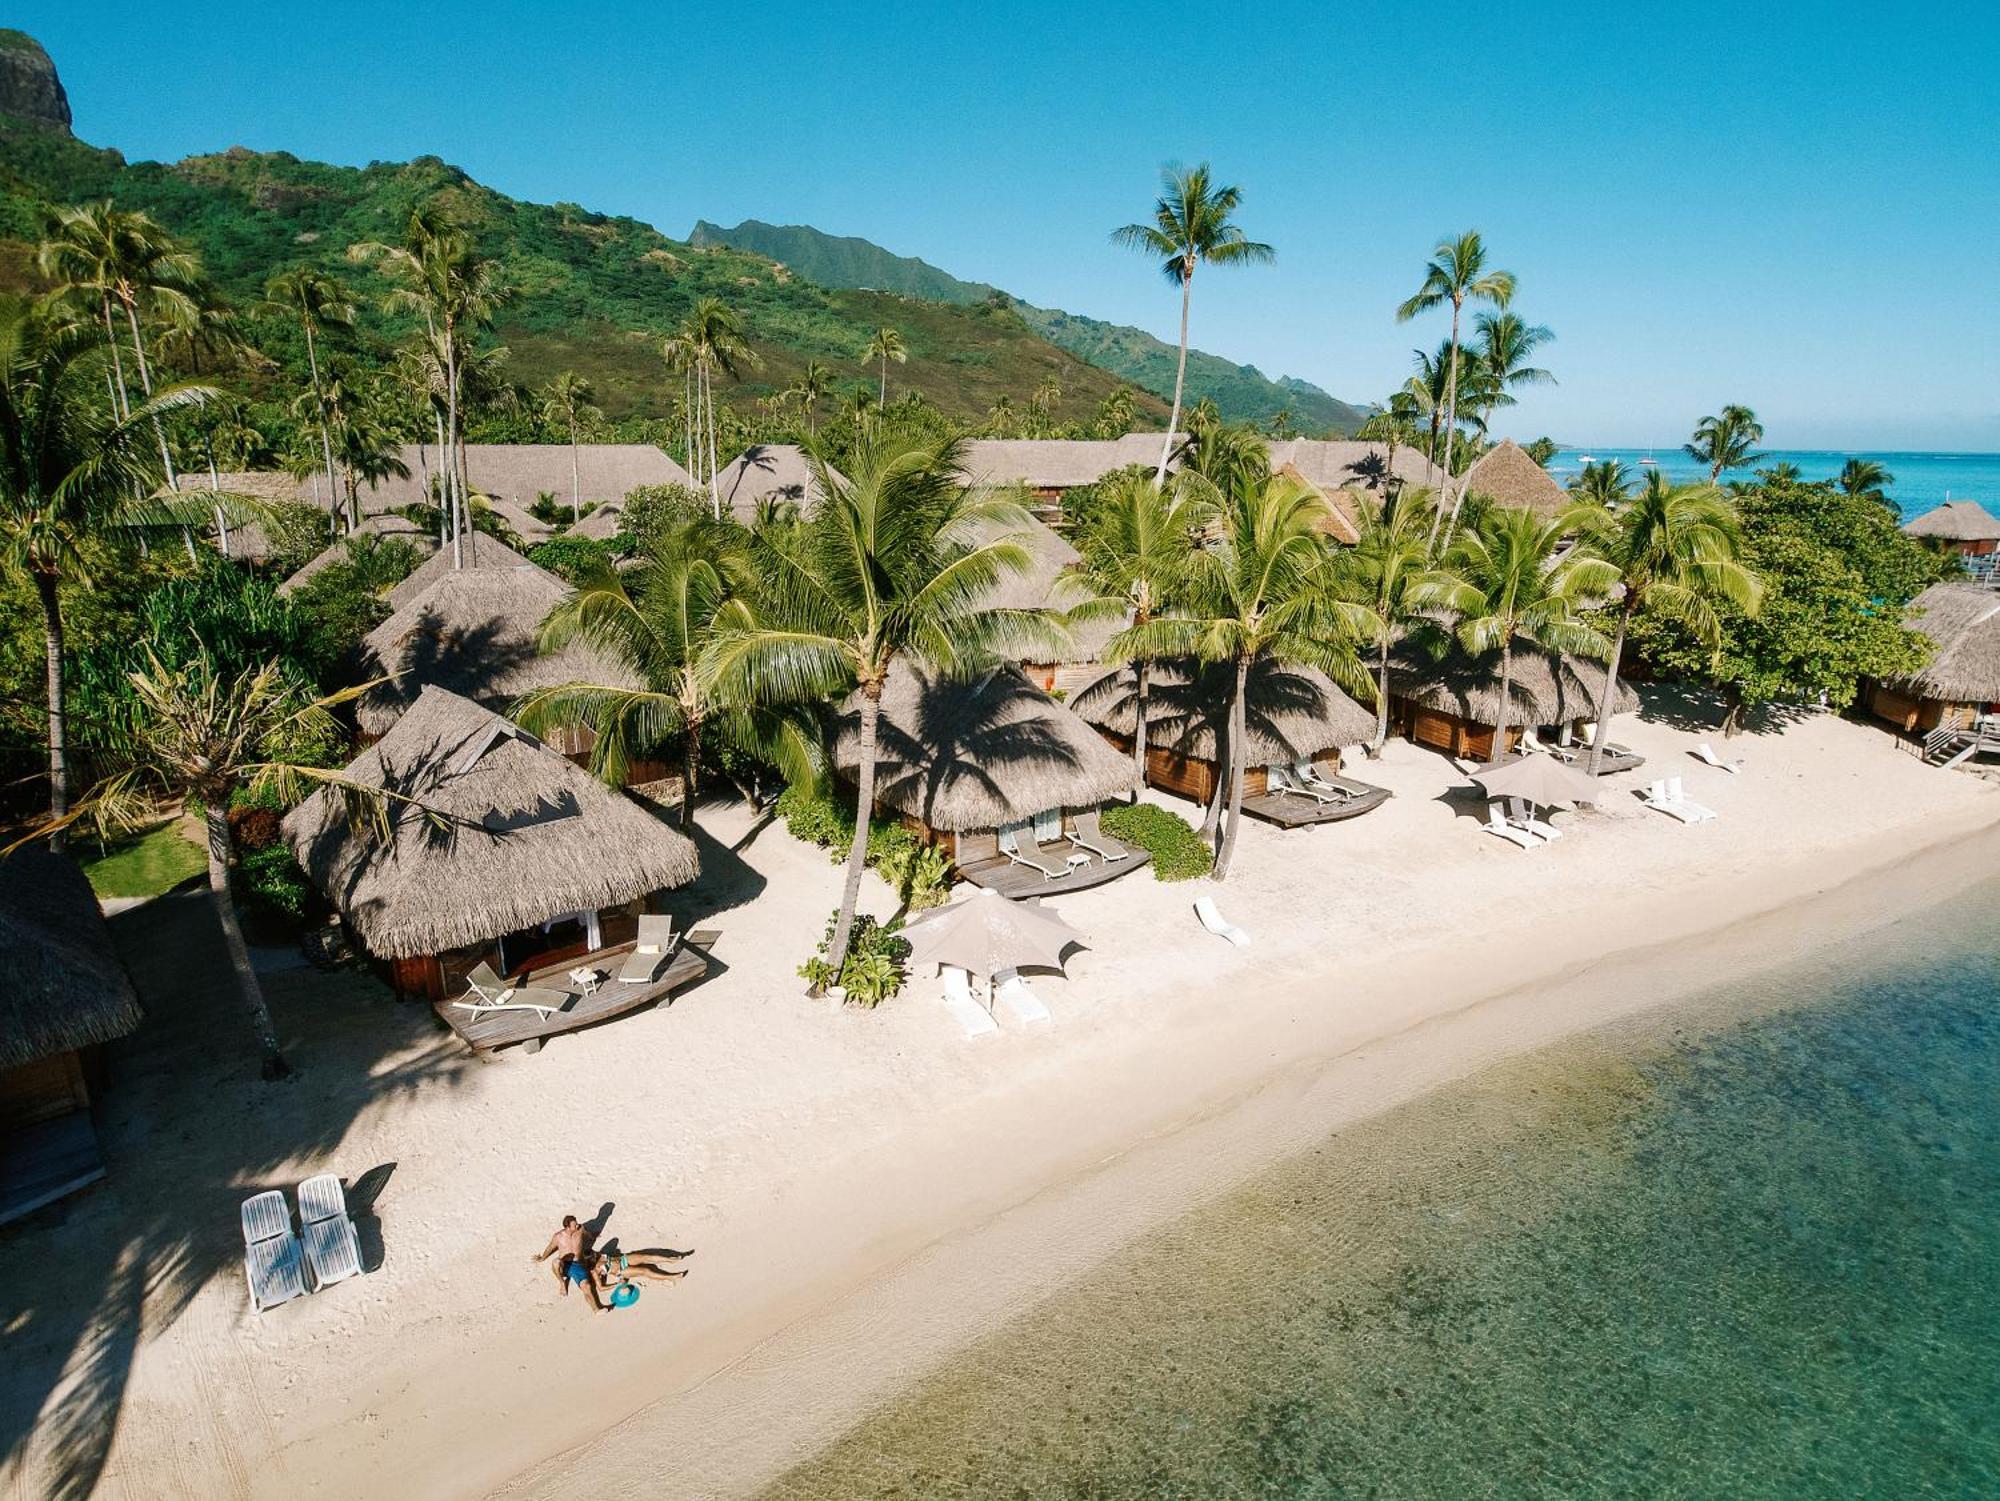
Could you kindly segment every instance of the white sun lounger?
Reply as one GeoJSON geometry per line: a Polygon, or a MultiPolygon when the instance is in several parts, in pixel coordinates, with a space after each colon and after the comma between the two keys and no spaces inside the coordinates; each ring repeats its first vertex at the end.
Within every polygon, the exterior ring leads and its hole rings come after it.
{"type": "Polygon", "coordinates": [[[997,1013],[1014,1024],[1024,1027],[1051,1023],[1051,1014],[1018,970],[1008,969],[995,975],[994,1007],[997,1013]]]}
{"type": "Polygon", "coordinates": [[[1202,896],[1193,903],[1194,910],[1206,930],[1225,939],[1238,948],[1250,946],[1250,936],[1244,929],[1227,921],[1220,913],[1212,896],[1202,896]]]}
{"type": "Polygon", "coordinates": [[[1740,774],[1746,764],[1743,758],[1726,759],[1719,756],[1708,742],[1703,741],[1697,744],[1692,754],[1699,760],[1712,767],[1733,774],[1740,774]]]}
{"type": "Polygon", "coordinates": [[[620,970],[617,979],[624,983],[648,984],[654,981],[678,948],[679,939],[674,930],[672,917],[668,915],[643,914],[639,917],[635,947],[620,970]]]}
{"type": "Polygon", "coordinates": [[[1522,731],[1521,745],[1525,750],[1547,754],[1558,754],[1558,750],[1540,739],[1538,731],[1533,728],[1527,728],[1522,731]]]}
{"type": "Polygon", "coordinates": [[[1692,809],[1670,797],[1665,781],[1655,781],[1650,783],[1642,800],[1645,805],[1687,824],[1697,823],[1715,815],[1705,810],[1692,809]]]}
{"type": "Polygon", "coordinates": [[[1075,815],[1073,831],[1065,836],[1071,844],[1080,850],[1097,856],[1108,863],[1128,858],[1132,852],[1102,832],[1100,810],[1092,809],[1075,815]]]}
{"type": "Polygon", "coordinates": [[[304,1246],[318,1290],[361,1273],[360,1252],[355,1228],[348,1212],[340,1178],[334,1174],[323,1174],[302,1182],[297,1190],[304,1246]]]}
{"type": "Polygon", "coordinates": [[[293,1231],[290,1212],[281,1190],[269,1190],[246,1199],[241,1206],[241,1222],[245,1246],[245,1274],[253,1308],[260,1313],[306,1293],[300,1243],[293,1231]]]}
{"type": "Polygon", "coordinates": [[[970,1040],[998,1032],[997,1024],[985,1006],[981,1005],[972,992],[968,972],[957,966],[942,966],[943,1000],[947,1010],[962,1029],[966,1039],[970,1040]]]}
{"type": "Polygon", "coordinates": [[[1358,794],[1352,790],[1352,784],[1345,784],[1340,780],[1327,778],[1309,758],[1300,758],[1291,768],[1294,777],[1305,787],[1325,793],[1339,801],[1351,801],[1358,794]]]}
{"type": "Polygon", "coordinates": [[[1482,827],[1485,831],[1525,850],[1537,849],[1543,841],[1526,829],[1513,824],[1507,819],[1502,803],[1494,801],[1489,803],[1489,817],[1482,827]]]}
{"type": "Polygon", "coordinates": [[[1700,820],[1714,819],[1718,816],[1714,811],[1687,798],[1684,791],[1682,780],[1678,775],[1666,779],[1666,792],[1670,801],[1694,814],[1700,820]]]}
{"type": "Polygon", "coordinates": [[[1322,806],[1343,801],[1341,797],[1323,792],[1307,784],[1291,767],[1280,764],[1272,764],[1267,767],[1267,788],[1273,792],[1307,798],[1322,806]]]}
{"type": "Polygon", "coordinates": [[[468,992],[466,997],[451,1002],[452,1007],[478,1013],[511,1010],[534,1010],[546,1020],[570,1000],[567,993],[541,987],[510,987],[485,961],[481,961],[466,977],[468,992]]]}
{"type": "Polygon", "coordinates": [[[1018,827],[998,830],[997,841],[999,850],[1010,862],[1038,870],[1048,879],[1055,879],[1069,874],[1069,866],[1065,863],[1059,866],[1048,863],[1049,857],[1043,855],[1030,829],[1018,827]],[[1021,846],[1024,841],[1032,853],[1025,853],[1021,846]]]}

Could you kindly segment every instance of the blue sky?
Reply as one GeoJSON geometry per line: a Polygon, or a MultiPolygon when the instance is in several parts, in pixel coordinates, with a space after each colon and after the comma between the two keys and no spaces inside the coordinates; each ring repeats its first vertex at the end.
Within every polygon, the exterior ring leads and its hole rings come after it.
{"type": "Polygon", "coordinates": [[[903,6],[458,3],[280,5],[33,0],[10,13],[56,57],[83,139],[159,160],[239,144],[350,164],[436,153],[505,193],[634,215],[683,236],[695,220],[755,217],[862,236],[1044,304],[1173,334],[1175,298],[1147,263],[1108,244],[1108,230],[1148,209],[1163,160],[1204,160],[1246,192],[1240,223],[1280,252],[1275,267],[1207,273],[1196,281],[1195,344],[1358,400],[1377,399],[1407,375],[1411,347],[1440,339],[1442,324],[1392,321],[1439,236],[1476,227],[1520,282],[1519,310],[1558,334],[1545,359],[1561,384],[1526,396],[1502,430],[1602,445],[1678,443],[1697,416],[1733,399],[1757,408],[1773,446],[2000,449],[2000,6],[1654,5],[1269,4],[1241,13],[1216,4],[903,6]]]}

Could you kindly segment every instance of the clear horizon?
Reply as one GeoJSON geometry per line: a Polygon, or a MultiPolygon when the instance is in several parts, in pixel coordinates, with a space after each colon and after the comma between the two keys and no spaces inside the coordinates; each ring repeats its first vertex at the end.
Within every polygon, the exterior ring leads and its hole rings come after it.
{"type": "Polygon", "coordinates": [[[196,1],[169,13],[46,1],[17,6],[14,23],[47,46],[68,91],[81,140],[164,161],[238,145],[351,165],[435,154],[508,195],[634,216],[683,237],[697,219],[799,223],[861,238],[1040,303],[1174,337],[1178,302],[1149,263],[1108,243],[1111,228],[1147,214],[1163,160],[1205,160],[1246,194],[1238,222],[1279,251],[1275,267],[1200,273],[1191,332],[1195,346],[1358,402],[1378,401],[1408,375],[1411,348],[1440,342],[1445,319],[1393,322],[1438,237],[1475,227],[1521,284],[1516,309],[1557,334],[1540,358],[1559,378],[1497,417],[1495,435],[1623,447],[1678,446],[1698,416],[1736,400],[1759,411],[1770,448],[1983,453],[2000,450],[1999,288],[1966,267],[2000,229],[2000,175],[1988,148],[2000,90],[2000,18],[1984,11],[1899,29],[1855,5],[1680,9],[1673,19],[1546,4],[1510,13],[1510,36],[1546,40],[1535,54],[1493,38],[1469,6],[1430,7],[1421,26],[1383,6],[1281,9],[1243,36],[1194,7],[1016,8],[1001,26],[991,10],[851,14],[781,4],[760,11],[761,48],[688,8],[603,6],[582,27],[547,6],[445,2],[423,13],[360,4],[308,37],[247,6],[196,1]],[[1440,161],[1419,124],[1426,101],[1453,101],[1452,150],[1440,161]],[[441,104],[414,60],[444,52],[458,68],[441,104]],[[231,68],[217,78],[216,39],[227,38],[231,68]]]}

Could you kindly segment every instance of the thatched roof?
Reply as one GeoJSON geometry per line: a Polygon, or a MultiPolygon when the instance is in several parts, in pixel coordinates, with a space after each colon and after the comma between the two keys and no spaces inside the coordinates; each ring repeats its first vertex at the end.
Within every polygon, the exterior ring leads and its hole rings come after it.
{"type": "MultiPolygon", "coordinates": [[[[524,516],[530,529],[541,526],[525,513],[541,493],[550,493],[566,504],[572,497],[572,450],[569,444],[467,444],[466,473],[471,489],[499,503],[495,508],[524,536],[528,534],[515,518],[524,516]]],[[[622,500],[633,488],[673,484],[694,486],[686,471],[657,447],[647,444],[583,443],[576,447],[576,474],[582,501],[622,500]]],[[[362,493],[363,509],[371,513],[416,504],[434,504],[428,482],[440,466],[437,446],[408,444],[398,451],[409,475],[385,480],[362,493]]]]}
{"type": "Polygon", "coordinates": [[[540,568],[518,552],[490,536],[470,532],[462,539],[461,556],[462,567],[454,567],[452,549],[448,546],[441,548],[391,591],[387,599],[393,609],[401,609],[413,602],[435,583],[456,573],[475,571],[530,571],[552,579],[556,576],[540,568]]]}
{"type": "MultiPolygon", "coordinates": [[[[1251,764],[1287,763],[1331,749],[1366,743],[1375,733],[1375,717],[1318,670],[1264,661],[1254,664],[1246,685],[1246,722],[1251,764]]],[[[1217,761],[1218,732],[1226,728],[1234,668],[1226,663],[1152,663],[1148,676],[1147,719],[1149,743],[1195,760],[1217,761]]],[[[1070,703],[1087,723],[1128,738],[1136,726],[1136,674],[1130,666],[1110,672],[1077,690],[1070,703]]]]}
{"type": "MultiPolygon", "coordinates": [[[[1073,545],[1044,523],[1030,517],[1025,527],[993,527],[985,531],[982,540],[997,540],[1003,536],[1015,538],[1029,554],[1030,564],[1027,573],[1005,576],[980,602],[981,608],[1026,610],[1043,609],[1060,614],[1091,598],[1090,590],[1078,581],[1064,577],[1064,570],[1081,560],[1073,545]]],[[[1054,655],[1057,663],[1090,663],[1099,660],[1105,643],[1124,625],[1120,620],[1087,622],[1068,628],[1072,644],[1054,655]]],[[[1033,660],[1042,661],[1047,654],[1037,652],[1033,660]]]]}
{"type": "Polygon", "coordinates": [[[576,911],[613,906],[694,880],[699,856],[690,840],[493,713],[451,692],[428,687],[387,735],[347,766],[350,779],[394,792],[451,821],[442,832],[407,804],[394,808],[388,839],[349,825],[331,788],[315,793],[284,819],[283,831],[297,858],[368,949],[384,959],[420,956],[465,947],[576,911]]]}
{"type": "Polygon", "coordinates": [[[1902,684],[1919,696],[1954,703],[2000,703],[2000,592],[1964,582],[1942,582],[1929,587],[1912,602],[1907,624],[1937,645],[1931,663],[1902,684]]]}
{"type": "Polygon", "coordinates": [[[1957,501],[1945,503],[1907,522],[1902,528],[1908,535],[1958,542],[2000,541],[2000,521],[1974,501],[1957,501]]]}
{"type": "Polygon", "coordinates": [[[365,517],[351,536],[340,539],[301,567],[278,586],[277,593],[287,596],[322,571],[346,559],[349,552],[348,543],[356,534],[392,538],[409,543],[426,556],[437,551],[437,542],[434,534],[406,518],[391,513],[365,517]]]}
{"type": "Polygon", "coordinates": [[[1379,508],[1388,498],[1392,478],[1408,488],[1440,488],[1444,472],[1411,445],[1398,444],[1392,459],[1387,444],[1375,442],[1297,439],[1270,444],[1270,464],[1273,474],[1287,474],[1314,488],[1329,500],[1336,519],[1330,531],[1337,541],[1350,544],[1358,541],[1362,507],[1379,508]]]}
{"type": "Polygon", "coordinates": [[[1165,433],[1129,433],[1116,439],[983,439],[966,442],[962,469],[969,485],[981,487],[1019,485],[1032,490],[1063,490],[1091,484],[1120,469],[1135,465],[1156,467],[1165,433]]]}
{"type": "Polygon", "coordinates": [[[39,845],[25,846],[0,859],[0,1069],[124,1036],[138,1026],[143,1016],[93,892],[77,866],[39,845]]]}
{"type": "MultiPolygon", "coordinates": [[[[879,802],[945,831],[988,830],[1058,808],[1091,808],[1129,792],[1136,782],[1130,765],[1074,714],[1039,690],[1012,666],[999,666],[967,680],[926,673],[904,658],[893,667],[884,690],[878,727],[876,796],[879,802]]],[[[859,768],[859,699],[851,696],[837,716],[833,751],[837,769],[852,778],[859,768]]]]}
{"type": "MultiPolygon", "coordinates": [[[[821,498],[803,448],[790,444],[758,444],[750,446],[716,474],[716,488],[723,508],[745,525],[754,520],[759,502],[769,497],[795,504],[803,515],[821,498]]],[[[834,471],[836,483],[844,478],[834,471]]]]}
{"type": "MultiPolygon", "coordinates": [[[[1454,646],[1440,662],[1415,645],[1406,643],[1391,660],[1391,694],[1478,725],[1497,725],[1500,713],[1500,653],[1471,658],[1454,646]]],[[[1511,726],[1556,724],[1595,718],[1606,675],[1602,664],[1585,659],[1518,647],[1512,655],[1508,720],[1511,726]]],[[[1640,706],[1637,695],[1621,677],[1613,704],[1613,713],[1633,712],[1640,706]]]]}
{"type": "MultiPolygon", "coordinates": [[[[203,491],[214,490],[273,503],[310,503],[322,505],[323,475],[312,490],[306,490],[304,482],[283,471],[225,471],[212,478],[204,468],[179,474],[175,491],[198,498],[203,491]]],[[[229,557],[250,562],[264,562],[272,556],[274,549],[265,527],[256,521],[228,526],[229,557]]],[[[206,540],[220,547],[220,537],[211,524],[206,540]]],[[[156,494],[172,494],[163,484],[156,494]]]]}
{"type": "Polygon", "coordinates": [[[606,501],[563,532],[563,536],[606,542],[611,541],[622,528],[624,520],[624,506],[622,501],[606,501]]]}
{"type": "Polygon", "coordinates": [[[1459,488],[1465,495],[1483,494],[1498,505],[1553,516],[1574,504],[1573,498],[1534,459],[1510,439],[1504,439],[1467,469],[1459,488]]]}
{"type": "Polygon", "coordinates": [[[383,734],[427,686],[442,687],[499,711],[534,689],[575,681],[634,687],[642,686],[626,669],[584,644],[574,644],[555,654],[542,654],[537,645],[539,628],[550,611],[570,593],[569,586],[542,569],[466,570],[446,574],[365,637],[357,655],[363,679],[396,676],[369,689],[356,703],[357,722],[368,735],[383,734]]]}

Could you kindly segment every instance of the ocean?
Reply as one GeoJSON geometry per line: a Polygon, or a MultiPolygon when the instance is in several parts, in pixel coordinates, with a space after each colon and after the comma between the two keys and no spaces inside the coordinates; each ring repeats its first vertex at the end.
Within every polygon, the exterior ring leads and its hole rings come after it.
{"type": "Polygon", "coordinates": [[[2000,1485],[2000,880],[1866,938],[1818,948],[1810,960],[1501,1064],[1341,1133],[1127,1248],[1089,1276],[956,1356],[767,1490],[771,1498],[1118,1498],[1993,1496],[2000,1485]]]}
{"type": "MultiPolygon", "coordinates": [[[[1835,477],[1849,458],[1874,459],[1894,477],[1887,491],[1907,518],[1950,500],[1974,500],[2000,512],[2000,453],[1866,452],[1769,450],[1760,467],[1781,462],[1794,464],[1808,481],[1835,477]]],[[[1648,457],[1676,483],[1707,479],[1707,471],[1677,445],[1658,449],[1602,448],[1565,448],[1558,451],[1548,468],[1565,485],[1580,472],[1586,459],[1621,461],[1634,475],[1643,474],[1648,457]]],[[[1750,479],[1750,471],[1725,471],[1724,479],[1750,479]]]]}

